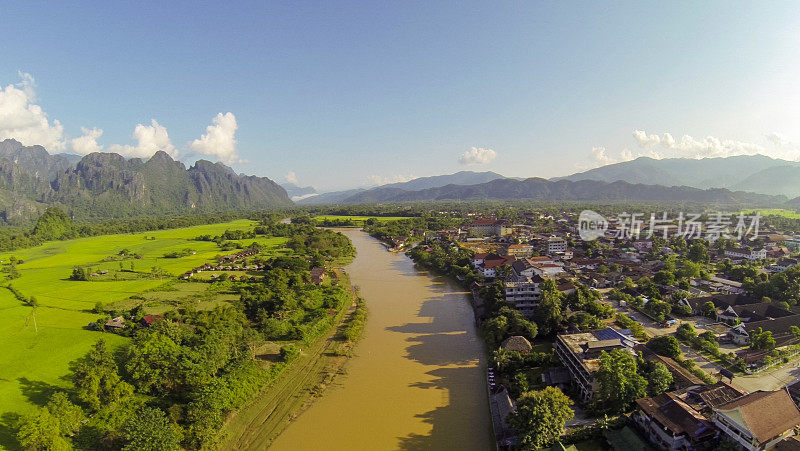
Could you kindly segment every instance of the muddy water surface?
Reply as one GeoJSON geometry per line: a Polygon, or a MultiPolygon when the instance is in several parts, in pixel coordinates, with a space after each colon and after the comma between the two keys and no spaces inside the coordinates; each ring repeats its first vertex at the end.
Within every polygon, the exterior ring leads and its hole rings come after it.
{"type": "Polygon", "coordinates": [[[342,229],[358,250],[357,258],[346,269],[366,300],[369,310],[369,319],[364,337],[356,349],[356,354],[346,365],[347,373],[277,438],[270,449],[283,450],[438,449],[485,450],[494,448],[485,385],[485,348],[477,333],[467,293],[446,280],[415,269],[410,259],[401,254],[389,253],[381,243],[356,229],[342,229]]]}

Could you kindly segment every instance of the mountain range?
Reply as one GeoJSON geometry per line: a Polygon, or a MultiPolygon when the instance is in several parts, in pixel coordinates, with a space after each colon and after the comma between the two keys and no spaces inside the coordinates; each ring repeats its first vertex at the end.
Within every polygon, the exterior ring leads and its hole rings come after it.
{"type": "Polygon", "coordinates": [[[105,219],[163,214],[211,213],[288,206],[293,205],[285,190],[268,178],[236,174],[232,169],[220,163],[198,160],[189,168],[160,150],[147,160],[137,158],[127,159],[115,153],[94,153],[81,157],[57,154],[52,156],[41,146],[25,146],[14,140],[0,141],[0,219],[9,224],[22,223],[36,217],[48,206],[58,206],[77,219],[105,219]]]}
{"type": "Polygon", "coordinates": [[[644,157],[549,180],[541,178],[514,179],[492,172],[461,171],[453,174],[419,178],[400,183],[321,194],[311,186],[303,187],[287,183],[282,187],[268,178],[238,174],[223,164],[199,160],[189,167],[160,151],[148,159],[127,159],[115,153],[93,153],[83,157],[65,154],[50,155],[42,146],[25,146],[14,140],[0,141],[0,221],[10,224],[22,224],[36,218],[47,206],[58,206],[77,219],[106,219],[165,214],[214,213],[292,206],[294,200],[300,205],[477,200],[601,201],[700,202],[800,208],[800,163],[775,159],[759,155],[701,159],[653,159],[644,157]]]}
{"type": "Polygon", "coordinates": [[[772,195],[784,195],[791,198],[800,196],[800,162],[775,159],[761,155],[747,155],[718,158],[690,159],[685,158],[657,159],[642,157],[629,161],[604,166],[552,180],[594,180],[610,182],[619,181],[670,186],[687,186],[704,189],[711,188],[723,188],[772,195]]]}
{"type": "Polygon", "coordinates": [[[658,159],[643,157],[630,161],[608,165],[568,176],[548,180],[540,178],[511,179],[492,172],[476,172],[464,171],[447,176],[426,177],[405,182],[385,185],[370,189],[361,189],[322,194],[299,202],[303,204],[342,204],[445,200],[474,200],[485,199],[500,200],[523,199],[558,201],[563,200],[608,201],[674,201],[736,203],[771,205],[800,206],[800,163],[758,155],[721,158],[689,159],[684,158],[658,159]],[[788,203],[786,198],[797,198],[788,203]]]}
{"type": "Polygon", "coordinates": [[[387,184],[371,189],[365,189],[361,188],[320,194],[316,196],[305,199],[299,200],[298,204],[324,204],[353,203],[348,199],[355,198],[360,194],[379,190],[390,190],[413,191],[435,188],[450,185],[474,185],[504,178],[502,175],[492,172],[461,171],[453,174],[416,178],[409,181],[387,184]]]}

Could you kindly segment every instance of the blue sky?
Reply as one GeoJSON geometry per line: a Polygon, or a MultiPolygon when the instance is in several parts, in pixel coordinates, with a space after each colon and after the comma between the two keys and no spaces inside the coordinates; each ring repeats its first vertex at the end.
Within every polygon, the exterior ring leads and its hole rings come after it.
{"type": "Polygon", "coordinates": [[[754,153],[798,159],[800,136],[800,4],[743,2],[447,2],[160,2],[19,2],[4,5],[0,21],[0,88],[5,87],[6,106],[0,96],[0,138],[16,133],[28,141],[50,139],[60,151],[73,152],[99,149],[143,156],[160,147],[189,162],[201,156],[228,161],[237,171],[266,176],[281,182],[292,171],[300,184],[335,189],[464,170],[492,170],[508,176],[556,176],[641,155],[699,157],[754,153]],[[40,105],[48,130],[21,130],[15,120],[10,88],[30,94],[22,114],[31,114],[30,105],[40,105]],[[88,141],[71,142],[83,134],[82,127],[104,131],[88,141]],[[459,158],[475,146],[473,165],[463,165],[459,158]],[[19,72],[32,76],[36,84],[24,83],[19,72]],[[53,130],[56,119],[64,129],[53,130]]]}

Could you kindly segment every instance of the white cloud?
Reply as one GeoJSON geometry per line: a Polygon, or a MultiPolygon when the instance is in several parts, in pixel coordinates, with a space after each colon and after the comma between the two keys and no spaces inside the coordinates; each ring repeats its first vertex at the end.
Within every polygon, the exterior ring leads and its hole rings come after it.
{"type": "Polygon", "coordinates": [[[298,184],[298,180],[296,175],[294,171],[290,171],[285,175],[285,180],[289,183],[296,185],[298,184]]]}
{"type": "Polygon", "coordinates": [[[722,139],[712,136],[707,136],[702,139],[697,139],[689,135],[683,135],[680,140],[675,140],[670,133],[665,133],[661,136],[653,134],[649,135],[643,130],[634,130],[633,136],[641,148],[649,148],[656,147],[667,150],[669,154],[664,156],[675,157],[694,158],[725,157],[739,155],[768,154],[767,149],[763,146],[758,144],[728,139],[722,139]]]}
{"type": "Polygon", "coordinates": [[[206,128],[206,134],[202,135],[200,139],[194,140],[190,145],[191,149],[203,155],[214,156],[220,161],[224,163],[229,164],[240,162],[236,148],[236,144],[235,133],[238,127],[236,119],[233,113],[229,112],[224,114],[220,113],[213,119],[213,124],[206,128]]]}
{"type": "Polygon", "coordinates": [[[367,181],[369,185],[382,185],[394,183],[399,183],[406,182],[414,178],[411,176],[395,175],[386,177],[375,175],[371,175],[367,177],[367,181]]]}
{"type": "Polygon", "coordinates": [[[591,158],[594,163],[598,166],[602,166],[610,164],[617,162],[615,158],[610,157],[606,152],[605,147],[599,146],[597,147],[593,147],[591,153],[591,158]]]}
{"type": "Polygon", "coordinates": [[[622,161],[629,161],[634,159],[632,152],[628,148],[624,148],[621,152],[621,157],[622,161]]]}
{"type": "Polygon", "coordinates": [[[135,128],[132,137],[137,143],[136,145],[119,145],[117,144],[109,146],[109,151],[117,153],[127,158],[148,158],[160,150],[165,152],[175,159],[178,153],[174,145],[172,144],[167,131],[165,127],[161,125],[153,118],[149,127],[139,123],[135,128]]]}
{"type": "MultiPolygon", "coordinates": [[[[691,158],[695,159],[759,154],[781,159],[794,160],[800,160],[800,144],[792,141],[779,133],[763,134],[766,141],[764,145],[756,143],[726,139],[710,136],[701,139],[697,139],[689,135],[684,135],[677,141],[671,133],[655,134],[648,134],[643,130],[633,130],[633,137],[640,148],[638,152],[634,152],[627,148],[622,149],[619,158],[612,157],[604,147],[595,147],[591,150],[588,160],[592,162],[594,167],[606,165],[619,161],[627,161],[640,157],[648,157],[656,159],[669,158],[691,158]]],[[[582,170],[589,169],[587,165],[580,164],[575,166],[582,170]]]]}
{"type": "Polygon", "coordinates": [[[58,120],[53,120],[51,125],[47,115],[39,105],[32,103],[36,101],[35,88],[35,81],[30,74],[19,72],[22,82],[15,84],[10,84],[4,88],[0,88],[0,140],[7,139],[15,139],[25,145],[41,145],[51,152],[61,152],[67,147],[63,135],[63,127],[58,120]]]}
{"type": "Polygon", "coordinates": [[[103,135],[103,130],[101,129],[94,128],[90,130],[82,126],[82,136],[75,138],[70,141],[70,146],[73,152],[80,155],[84,155],[95,152],[102,152],[103,146],[96,141],[103,135]]]}
{"type": "Polygon", "coordinates": [[[633,135],[636,140],[641,147],[647,147],[657,145],[662,141],[658,135],[647,135],[645,131],[639,130],[634,130],[633,135]]]}
{"type": "Polygon", "coordinates": [[[472,147],[469,151],[464,152],[459,159],[459,163],[463,165],[486,164],[496,158],[497,154],[494,150],[490,149],[472,147]]]}

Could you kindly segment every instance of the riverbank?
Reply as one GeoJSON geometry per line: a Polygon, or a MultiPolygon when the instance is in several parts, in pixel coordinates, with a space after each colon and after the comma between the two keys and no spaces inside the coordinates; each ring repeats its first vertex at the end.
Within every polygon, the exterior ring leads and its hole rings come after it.
{"type": "Polygon", "coordinates": [[[417,269],[406,255],[388,252],[379,241],[356,229],[341,230],[350,238],[357,250],[357,257],[347,270],[369,307],[369,315],[363,339],[356,349],[356,355],[345,365],[347,376],[340,379],[271,444],[275,450],[397,449],[444,449],[485,450],[493,447],[494,441],[487,407],[485,347],[476,330],[468,293],[448,280],[417,269]]]}
{"type": "MultiPolygon", "coordinates": [[[[223,428],[223,439],[219,448],[223,450],[264,449],[297,417],[305,410],[309,408],[342,371],[348,357],[352,352],[352,348],[360,337],[360,331],[353,332],[352,324],[364,314],[359,305],[364,303],[353,292],[353,302],[350,307],[339,312],[335,326],[327,333],[315,340],[303,350],[300,356],[289,364],[287,368],[249,404],[231,415],[223,428]]],[[[342,284],[349,285],[351,280],[347,274],[339,269],[337,276],[342,284]]]]}

